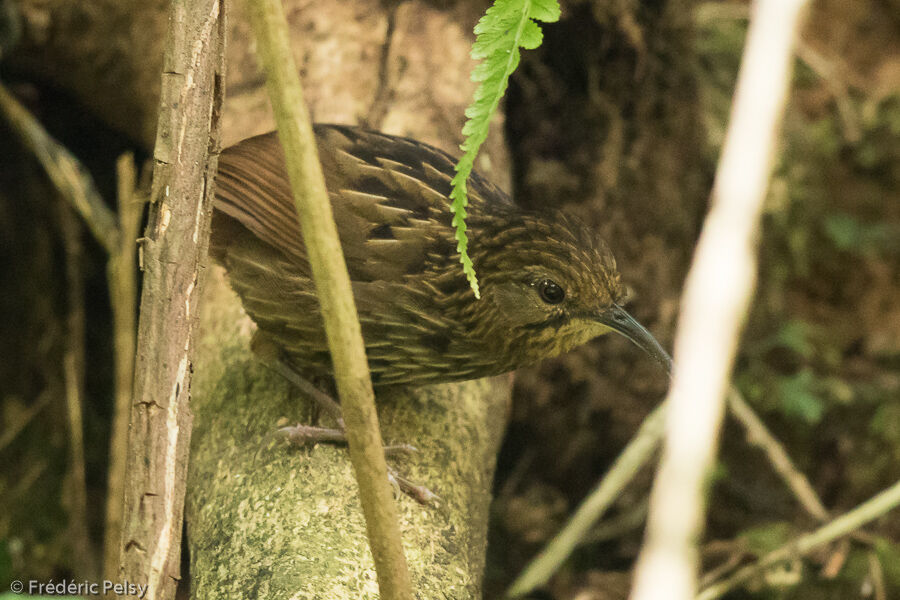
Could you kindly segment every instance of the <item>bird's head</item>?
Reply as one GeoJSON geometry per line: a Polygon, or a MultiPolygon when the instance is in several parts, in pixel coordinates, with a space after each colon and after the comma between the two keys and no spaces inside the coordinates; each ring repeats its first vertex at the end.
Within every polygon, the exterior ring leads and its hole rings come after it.
{"type": "Polygon", "coordinates": [[[563,353],[609,331],[614,331],[626,337],[668,369],[671,363],[670,358],[653,336],[622,308],[624,292],[614,258],[606,244],[592,231],[570,218],[558,216],[519,215],[502,218],[502,228],[492,231],[489,225],[476,234],[475,239],[479,240],[476,259],[483,299],[475,304],[480,315],[481,329],[485,335],[494,336],[505,347],[504,351],[526,363],[563,353]]]}

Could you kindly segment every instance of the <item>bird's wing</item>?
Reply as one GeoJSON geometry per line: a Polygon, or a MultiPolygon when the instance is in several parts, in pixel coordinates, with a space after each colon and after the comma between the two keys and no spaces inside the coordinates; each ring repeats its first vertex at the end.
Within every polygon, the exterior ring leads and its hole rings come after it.
{"type": "MultiPolygon", "coordinates": [[[[429,256],[435,253],[445,256],[455,253],[448,200],[455,161],[447,153],[417,141],[346,126],[318,125],[315,129],[320,160],[351,277],[355,281],[397,281],[420,272],[429,256]]],[[[215,208],[239,223],[261,241],[275,248],[307,270],[307,259],[293,202],[282,150],[275,132],[251,138],[227,149],[220,155],[215,208]]],[[[511,204],[508,196],[484,178],[474,173],[468,184],[470,206],[475,212],[488,202],[511,204]]],[[[214,230],[213,247],[219,247],[230,242],[214,230]]],[[[223,227],[225,237],[234,235],[233,223],[231,228],[223,227]]]]}

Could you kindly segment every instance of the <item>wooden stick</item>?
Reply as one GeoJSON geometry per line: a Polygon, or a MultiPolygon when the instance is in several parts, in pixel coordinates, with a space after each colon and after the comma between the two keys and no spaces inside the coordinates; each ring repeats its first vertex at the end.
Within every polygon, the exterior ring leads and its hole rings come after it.
{"type": "Polygon", "coordinates": [[[273,106],[303,235],[322,312],[347,434],[350,456],[357,479],[369,542],[375,564],[381,598],[385,600],[413,600],[412,588],[399,530],[397,510],[392,496],[366,356],[350,282],[319,161],[311,123],[289,42],[287,23],[279,0],[248,0],[246,4],[257,41],[257,53],[266,73],[270,99],[273,106]]]}
{"type": "Polygon", "coordinates": [[[118,580],[147,586],[145,599],[173,599],[179,575],[182,516],[192,420],[189,403],[194,338],[204,277],[213,195],[213,180],[219,148],[219,117],[223,95],[224,0],[172,0],[164,62],[150,216],[142,247],[144,268],[126,480],[123,531],[118,580]]]}

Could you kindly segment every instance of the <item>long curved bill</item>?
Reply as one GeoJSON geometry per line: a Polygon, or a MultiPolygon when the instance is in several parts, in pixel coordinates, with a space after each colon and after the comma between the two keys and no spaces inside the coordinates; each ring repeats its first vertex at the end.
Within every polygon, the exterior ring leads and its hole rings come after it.
{"type": "Polygon", "coordinates": [[[600,315],[598,320],[603,324],[619,333],[631,341],[663,366],[667,373],[671,375],[672,367],[672,359],[650,332],[645,328],[620,306],[614,304],[611,308],[600,315]]]}

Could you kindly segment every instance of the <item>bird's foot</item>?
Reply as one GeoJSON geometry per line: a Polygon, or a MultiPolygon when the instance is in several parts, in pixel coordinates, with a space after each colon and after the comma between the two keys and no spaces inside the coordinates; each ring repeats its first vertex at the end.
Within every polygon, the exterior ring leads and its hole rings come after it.
{"type": "MultiPolygon", "coordinates": [[[[309,446],[321,443],[347,444],[346,432],[342,429],[326,428],[297,424],[279,428],[278,432],[292,445],[299,446],[309,446]]],[[[420,504],[429,505],[440,499],[438,496],[426,487],[416,484],[402,475],[395,468],[388,466],[388,479],[394,487],[420,504]]],[[[384,451],[386,456],[408,455],[418,452],[416,448],[408,444],[386,445],[384,451]]]]}
{"type": "Polygon", "coordinates": [[[343,429],[318,427],[299,424],[282,427],[278,429],[278,433],[282,434],[291,445],[298,446],[310,446],[323,443],[346,444],[347,440],[343,429]]]}
{"type": "Polygon", "coordinates": [[[435,504],[441,499],[438,495],[430,491],[427,487],[415,484],[395,471],[392,467],[388,467],[388,478],[391,483],[403,493],[424,506],[435,504]]]}
{"type": "Polygon", "coordinates": [[[333,418],[342,431],[344,424],[341,407],[330,395],[322,391],[321,389],[298,373],[293,367],[281,359],[278,359],[270,363],[274,370],[305,394],[313,398],[318,405],[323,410],[333,418]]]}
{"type": "MultiPolygon", "coordinates": [[[[278,429],[278,433],[282,434],[289,443],[296,446],[306,446],[320,443],[347,444],[346,434],[344,428],[327,428],[297,424],[290,426],[285,426],[278,429]]],[[[412,455],[418,452],[417,448],[408,444],[384,445],[384,452],[386,456],[412,455]]]]}
{"type": "MultiPolygon", "coordinates": [[[[337,428],[328,428],[298,424],[279,428],[277,432],[285,437],[292,446],[309,446],[321,443],[348,444],[340,405],[330,396],[298,373],[288,364],[281,360],[277,360],[272,363],[276,371],[306,394],[312,397],[324,411],[334,418],[337,424],[337,428]]],[[[398,473],[394,468],[389,466],[388,475],[389,481],[402,492],[421,504],[428,505],[440,498],[424,486],[418,485],[398,473]]],[[[410,455],[419,451],[410,444],[385,445],[384,450],[386,456],[410,455]]]]}

